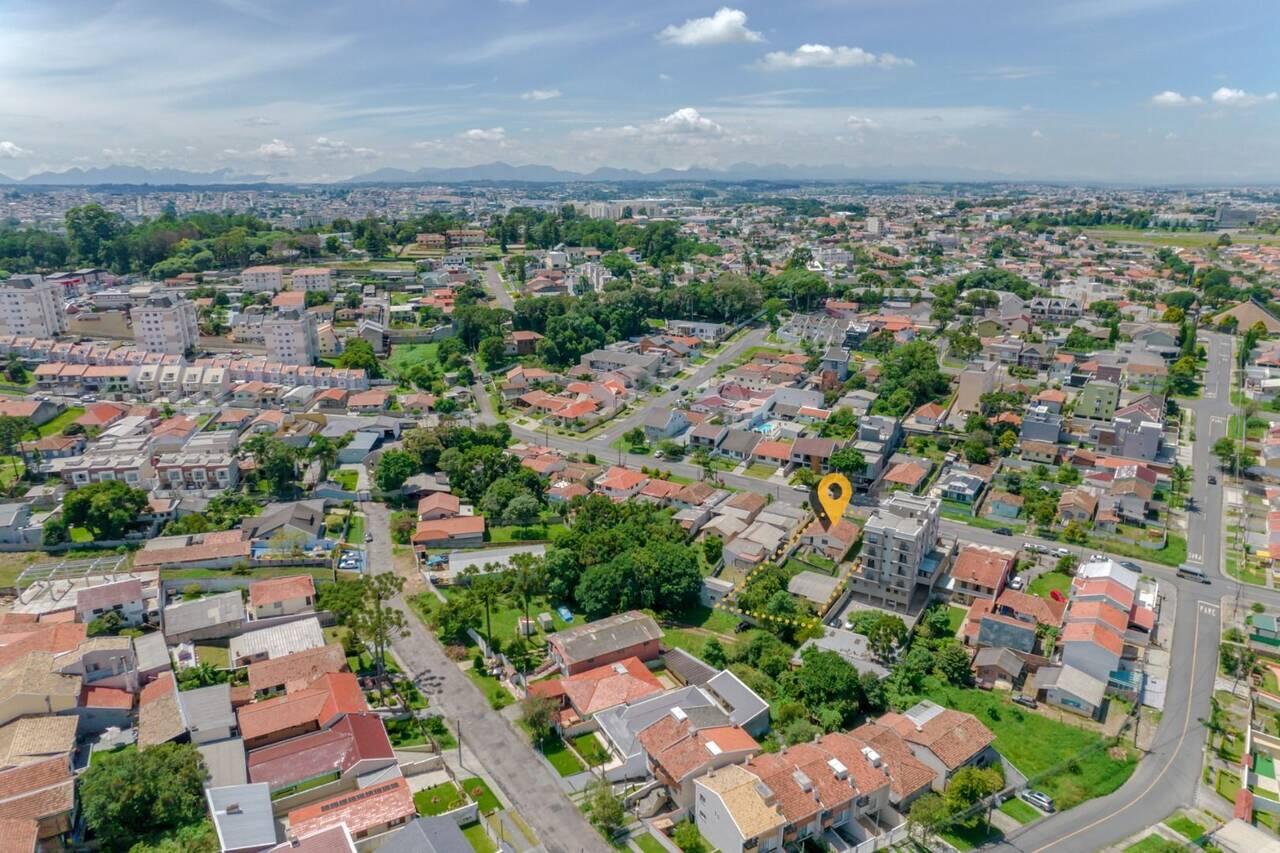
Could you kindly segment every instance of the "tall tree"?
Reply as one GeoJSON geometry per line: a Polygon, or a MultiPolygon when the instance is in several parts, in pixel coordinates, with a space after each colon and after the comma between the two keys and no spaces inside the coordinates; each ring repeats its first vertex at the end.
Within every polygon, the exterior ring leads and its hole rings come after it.
{"type": "Polygon", "coordinates": [[[385,676],[387,649],[395,639],[409,636],[408,625],[403,612],[390,603],[402,592],[405,583],[404,578],[391,572],[363,576],[360,582],[363,586],[363,594],[359,607],[348,617],[348,625],[356,636],[373,645],[373,656],[379,679],[385,676]]]}

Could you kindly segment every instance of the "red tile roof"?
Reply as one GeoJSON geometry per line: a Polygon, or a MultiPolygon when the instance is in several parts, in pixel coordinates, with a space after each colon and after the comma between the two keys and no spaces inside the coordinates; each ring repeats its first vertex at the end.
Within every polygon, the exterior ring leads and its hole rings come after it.
{"type": "Polygon", "coordinates": [[[288,815],[291,836],[302,836],[339,824],[346,824],[353,836],[369,831],[375,831],[392,822],[412,819],[417,815],[407,780],[402,777],[394,780],[346,793],[290,811],[288,815]]]}
{"type": "Polygon", "coordinates": [[[347,667],[346,655],[341,645],[328,644],[319,647],[297,652],[273,659],[252,663],[248,666],[249,686],[255,692],[281,686],[295,690],[315,682],[317,678],[327,673],[345,671],[347,667]]]}
{"type": "Polygon", "coordinates": [[[311,575],[298,575],[286,577],[270,579],[253,582],[249,585],[250,605],[255,608],[305,597],[311,597],[314,602],[315,592],[314,580],[311,575]]]}
{"type": "Polygon", "coordinates": [[[306,734],[274,745],[252,750],[246,758],[251,783],[267,782],[276,788],[334,771],[345,773],[361,761],[376,759],[395,760],[394,751],[380,718],[372,714],[348,714],[327,730],[306,734]]]}

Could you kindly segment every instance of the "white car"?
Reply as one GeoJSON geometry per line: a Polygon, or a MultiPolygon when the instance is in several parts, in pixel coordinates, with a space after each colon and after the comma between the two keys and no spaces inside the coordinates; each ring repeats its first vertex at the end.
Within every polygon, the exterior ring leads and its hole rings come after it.
{"type": "Polygon", "coordinates": [[[1011,589],[1016,590],[1022,590],[1025,584],[1024,579],[1020,576],[1014,576],[1008,584],[1011,589]]]}
{"type": "Polygon", "coordinates": [[[1106,560],[1107,558],[1105,555],[1096,553],[1089,556],[1089,562],[1098,562],[1106,560]]]}
{"type": "Polygon", "coordinates": [[[1071,554],[1070,549],[1063,547],[1058,547],[1055,551],[1055,553],[1061,556],[1070,556],[1071,554]]]}
{"type": "Polygon", "coordinates": [[[1034,553],[1044,552],[1046,550],[1043,546],[1036,543],[1028,542],[1024,542],[1024,550],[1034,553]]]}

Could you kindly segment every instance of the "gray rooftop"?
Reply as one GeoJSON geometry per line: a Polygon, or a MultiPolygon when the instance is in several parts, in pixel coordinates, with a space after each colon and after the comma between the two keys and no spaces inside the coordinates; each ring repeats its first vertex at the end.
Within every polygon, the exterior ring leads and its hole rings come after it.
{"type": "Polygon", "coordinates": [[[317,618],[313,617],[244,633],[232,638],[229,644],[230,659],[233,663],[244,658],[255,658],[263,654],[271,659],[325,645],[323,633],[317,618]]]}
{"type": "Polygon", "coordinates": [[[473,849],[470,843],[452,819],[444,816],[420,817],[397,832],[376,848],[381,853],[472,853],[473,849]]]}
{"type": "Polygon", "coordinates": [[[142,672],[167,669],[172,666],[164,636],[158,632],[153,632],[134,638],[133,642],[138,671],[142,672]]]}
{"type": "Polygon", "coordinates": [[[236,718],[231,705],[229,682],[206,687],[180,692],[179,698],[188,729],[194,734],[213,729],[235,727],[236,718]]]}
{"type": "Polygon", "coordinates": [[[230,738],[210,743],[198,744],[196,748],[201,755],[208,771],[207,787],[219,787],[244,785],[248,782],[246,763],[246,757],[242,739],[238,738],[230,738]]]}
{"type": "Polygon", "coordinates": [[[196,600],[177,603],[166,607],[163,612],[164,633],[170,636],[242,620],[245,614],[243,600],[239,591],[231,591],[204,597],[196,600]]]}
{"type": "Polygon", "coordinates": [[[221,848],[224,853],[246,850],[256,850],[276,844],[277,840],[268,783],[237,785],[206,789],[206,794],[211,815],[216,828],[221,848]]]}
{"type": "Polygon", "coordinates": [[[662,631],[653,618],[638,611],[629,611],[574,628],[558,632],[550,637],[550,641],[558,646],[565,658],[570,661],[587,660],[607,653],[661,638],[662,631]]]}
{"type": "Polygon", "coordinates": [[[763,713],[768,713],[769,704],[757,694],[733,673],[727,670],[722,670],[708,681],[704,686],[704,690],[710,692],[728,714],[731,722],[735,725],[743,727],[763,713]]]}

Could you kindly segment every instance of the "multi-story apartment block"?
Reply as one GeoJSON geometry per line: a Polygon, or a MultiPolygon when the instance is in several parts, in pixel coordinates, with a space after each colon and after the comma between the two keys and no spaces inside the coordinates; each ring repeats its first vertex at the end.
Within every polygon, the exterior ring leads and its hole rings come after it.
{"type": "Polygon", "coordinates": [[[39,338],[51,338],[68,330],[67,315],[63,308],[61,288],[57,285],[46,281],[39,275],[19,275],[11,277],[0,285],[0,334],[39,338]]]}
{"type": "Polygon", "coordinates": [[[185,451],[176,453],[162,454],[154,459],[155,472],[159,487],[176,490],[203,489],[210,490],[234,487],[237,483],[239,470],[235,458],[230,454],[216,451],[204,452],[185,451]]]}
{"type": "Polygon", "coordinates": [[[269,360],[288,365],[312,365],[319,354],[318,327],[316,317],[308,312],[292,309],[279,312],[263,321],[264,337],[269,360]]]}
{"type": "Polygon", "coordinates": [[[133,311],[133,323],[135,340],[139,348],[145,351],[181,355],[195,348],[198,342],[198,319],[195,305],[190,301],[174,294],[159,294],[149,297],[145,303],[133,311]]]}
{"type": "Polygon", "coordinates": [[[249,292],[277,292],[283,288],[283,268],[279,266],[256,266],[244,269],[240,275],[240,281],[243,289],[249,292]]]}
{"type": "Polygon", "coordinates": [[[329,268],[299,268],[294,270],[291,277],[291,290],[305,292],[314,291],[327,293],[332,289],[331,274],[329,268]]]}
{"type": "Polygon", "coordinates": [[[938,533],[940,502],[937,498],[916,496],[896,491],[868,520],[864,529],[861,564],[851,576],[855,591],[887,608],[910,611],[928,597],[941,572],[942,558],[938,548],[938,533]]]}

